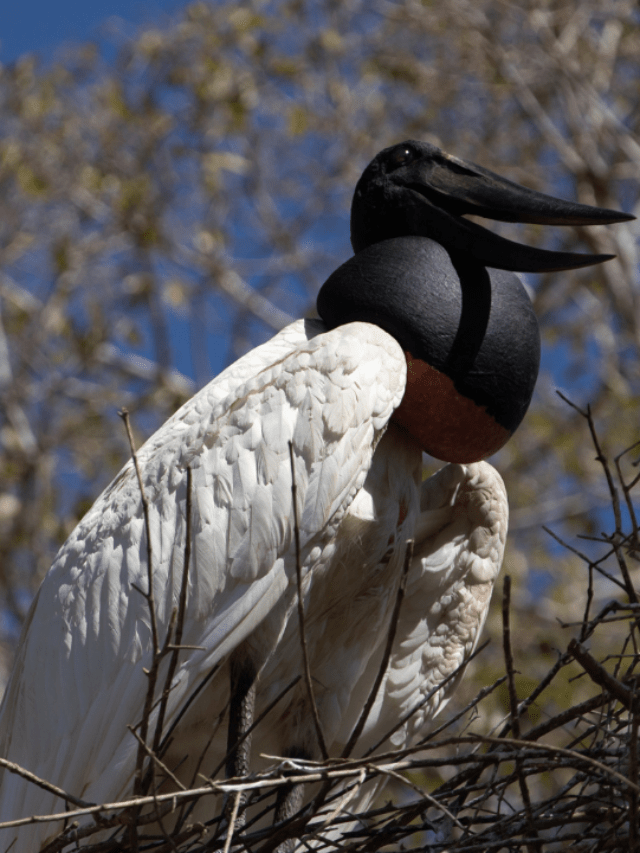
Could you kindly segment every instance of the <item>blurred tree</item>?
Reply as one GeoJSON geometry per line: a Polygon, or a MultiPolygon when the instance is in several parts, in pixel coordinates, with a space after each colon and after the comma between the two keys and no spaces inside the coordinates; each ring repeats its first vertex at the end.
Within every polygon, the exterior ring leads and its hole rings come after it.
{"type": "MultiPolygon", "coordinates": [[[[637,213],[640,166],[640,14],[634,0],[477,0],[366,2],[362,0],[254,0],[240,3],[194,3],[167,29],[147,29],[117,45],[117,58],[107,65],[97,45],[82,46],[50,69],[27,57],[0,72],[0,585],[5,640],[13,640],[35,589],[58,548],[92,500],[129,456],[117,409],[129,407],[141,441],[224,364],[312,307],[316,291],[327,275],[349,256],[348,207],[355,182],[369,159],[383,147],[409,137],[427,140],[538,190],[637,213]]],[[[530,284],[544,339],[543,371],[529,415],[511,443],[493,461],[506,478],[512,506],[512,538],[505,569],[515,577],[514,608],[518,659],[528,667],[520,689],[525,693],[564,642],[555,619],[580,620],[585,606],[586,567],[540,530],[544,522],[563,536],[600,531],[609,503],[582,420],[553,393],[558,384],[580,405],[591,404],[605,447],[620,450],[638,438],[640,320],[637,223],[580,231],[499,225],[495,228],[531,245],[617,254],[618,259],[596,269],[536,277],[530,284]]],[[[483,655],[475,676],[484,683],[501,666],[499,642],[483,655]]],[[[606,581],[595,598],[614,593],[606,581]]],[[[569,697],[550,696],[560,706],[569,697]]],[[[499,616],[488,627],[499,632],[499,616]]]]}

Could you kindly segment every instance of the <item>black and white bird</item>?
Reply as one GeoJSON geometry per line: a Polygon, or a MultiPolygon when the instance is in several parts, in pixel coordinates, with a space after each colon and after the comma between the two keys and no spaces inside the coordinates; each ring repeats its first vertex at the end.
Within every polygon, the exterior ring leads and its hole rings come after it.
{"type": "MultiPolygon", "coordinates": [[[[383,150],[366,169],[356,187],[350,224],[355,255],[328,278],[318,297],[319,319],[297,321],[229,367],[181,408],[137,453],[150,510],[148,531],[134,466],[130,461],[105,490],[59,552],[30,609],[0,713],[0,755],[88,803],[113,802],[132,793],[138,745],[130,731],[142,718],[153,648],[148,600],[147,535],[151,539],[153,588],[159,642],[163,644],[180,599],[187,532],[187,470],[191,468],[190,553],[182,646],[167,702],[164,731],[172,733],[161,759],[186,786],[221,764],[228,749],[229,712],[250,694],[257,715],[303,670],[298,620],[292,464],[295,476],[306,634],[316,703],[329,755],[339,755],[349,740],[380,667],[408,541],[416,543],[386,674],[354,752],[360,754],[379,741],[397,746],[413,743],[450,698],[481,630],[502,558],[508,522],[507,498],[501,477],[484,459],[507,442],[527,411],[538,372],[539,334],[532,306],[515,271],[561,270],[598,263],[611,257],[541,251],[504,240],[463,217],[467,213],[505,221],[566,225],[608,224],[634,218],[618,212],[562,201],[528,190],[425,143],[408,141],[383,150]],[[423,483],[422,452],[449,463],[423,483]],[[458,668],[456,677],[437,689],[458,668]]],[[[254,730],[250,768],[264,768],[262,754],[319,757],[318,739],[303,678],[254,730]]],[[[0,821],[64,812],[65,800],[6,769],[0,771],[0,821]]],[[[0,830],[0,851],[32,853],[63,828],[60,821],[0,830]]],[[[167,658],[158,677],[159,690],[166,676],[167,658]]]]}

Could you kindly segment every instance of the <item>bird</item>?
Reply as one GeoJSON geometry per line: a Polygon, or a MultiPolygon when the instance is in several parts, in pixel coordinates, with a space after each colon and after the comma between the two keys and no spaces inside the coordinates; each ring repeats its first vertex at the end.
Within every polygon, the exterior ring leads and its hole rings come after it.
{"type": "MultiPolygon", "coordinates": [[[[187,787],[203,774],[260,771],[274,755],[313,759],[344,754],[377,678],[380,682],[352,753],[414,744],[451,698],[480,635],[508,535],[508,502],[501,476],[486,460],[509,440],[526,413],[535,386],[541,350],[537,320],[517,272],[564,270],[607,261],[609,255],[580,255],[529,248],[499,237],[464,216],[556,225],[610,224],[634,218],[625,213],[564,201],[529,190],[425,142],[409,140],[384,149],[368,164],[356,186],[351,213],[352,256],[329,277],[318,294],[318,317],[296,321],[231,365],[179,409],[126,463],[63,545],[31,604],[0,711],[0,822],[64,812],[69,804],[116,802],[135,792],[138,742],[131,731],[144,717],[155,647],[175,641],[174,671],[164,656],[150,707],[148,739],[163,714],[157,739],[164,768],[187,787]],[[304,677],[298,604],[302,605],[317,723],[304,677]],[[405,565],[407,589],[395,623],[395,639],[384,669],[385,647],[405,565]],[[275,703],[231,760],[227,754],[252,721],[275,703]],[[423,481],[423,452],[446,464],[423,481]],[[45,791],[8,762],[56,786],[45,791]],[[162,712],[162,679],[171,681],[162,712]],[[182,626],[178,645],[175,630],[177,612],[182,626]]],[[[65,828],[59,819],[0,829],[0,850],[27,853],[40,849],[65,828]]],[[[175,784],[157,769],[160,793],[175,784]]]]}

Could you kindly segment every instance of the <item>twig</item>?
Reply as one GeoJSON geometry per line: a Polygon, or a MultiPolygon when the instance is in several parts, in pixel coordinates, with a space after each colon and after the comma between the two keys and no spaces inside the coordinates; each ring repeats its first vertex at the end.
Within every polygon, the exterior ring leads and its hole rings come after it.
{"type": "Polygon", "coordinates": [[[41,788],[46,791],[54,794],[63,800],[74,804],[82,808],[87,807],[94,808],[93,804],[76,797],[55,785],[41,778],[15,763],[0,757],[0,767],[4,768],[10,772],[20,776],[29,782],[41,788]]]}
{"type": "Polygon", "coordinates": [[[637,549],[640,545],[638,541],[638,523],[633,502],[631,498],[631,491],[640,479],[640,474],[636,475],[630,483],[626,484],[621,468],[621,459],[633,450],[640,446],[640,440],[623,451],[614,458],[619,481],[621,485],[625,499],[631,523],[631,532],[634,542],[634,548],[637,549]]]}
{"type": "MultiPolygon", "coordinates": [[[[128,825],[131,819],[129,813],[121,812],[108,819],[96,814],[91,815],[97,823],[80,827],[76,821],[71,829],[64,830],[42,849],[40,853],[58,853],[70,844],[92,836],[99,832],[128,825]]],[[[155,822],[158,818],[158,811],[136,816],[136,823],[140,826],[155,822]]],[[[171,803],[165,803],[158,809],[162,815],[169,813],[172,809],[171,803]]],[[[97,844],[83,849],[94,850],[99,849],[97,844]]],[[[118,852],[122,849],[119,845],[118,852]]],[[[100,844],[101,848],[106,845],[100,844]]]]}
{"type": "Polygon", "coordinates": [[[168,645],[171,634],[171,628],[167,634],[167,641],[164,647],[172,649],[172,653],[167,673],[157,720],[153,746],[154,753],[159,754],[166,710],[172,683],[177,666],[182,641],[187,595],[189,570],[191,554],[192,502],[192,469],[187,465],[186,477],[185,542],[182,579],[175,631],[175,646],[168,645]]]}
{"type": "MultiPolygon", "coordinates": [[[[542,524],[542,529],[566,549],[575,555],[589,566],[597,571],[608,580],[616,585],[622,590],[626,592],[626,588],[622,582],[603,569],[599,564],[601,562],[613,553],[613,550],[598,561],[593,561],[586,555],[565,541],[546,526],[542,524]]],[[[583,641],[587,637],[582,637],[583,641]]]]}
{"type": "Polygon", "coordinates": [[[614,515],[616,532],[622,532],[622,521],[620,509],[620,502],[618,492],[606,458],[604,455],[600,446],[592,415],[590,406],[588,405],[586,411],[582,410],[565,396],[560,390],[555,391],[563,401],[581,415],[587,422],[594,447],[596,451],[596,461],[600,462],[604,472],[611,498],[611,502],[614,515]]]}
{"type": "Polygon", "coordinates": [[[223,853],[228,853],[230,848],[239,807],[243,792],[239,791],[235,795],[233,801],[233,806],[231,812],[224,848],[223,853]]]}
{"type": "MultiPolygon", "coordinates": [[[[638,714],[634,712],[631,722],[631,728],[629,734],[629,779],[637,788],[638,784],[638,740],[639,718],[638,714]]],[[[628,792],[629,807],[628,811],[629,817],[629,851],[637,851],[638,847],[638,802],[639,800],[637,791],[631,788],[628,792]]],[[[634,694],[634,700],[638,699],[634,694]]],[[[632,704],[636,705],[635,700],[632,704]]]]}
{"type": "Polygon", "coordinates": [[[206,675],[191,693],[179,712],[174,718],[168,730],[163,739],[160,751],[161,756],[168,747],[172,736],[176,728],[190,707],[218,671],[221,664],[216,664],[206,675]]]}
{"type": "Polygon", "coordinates": [[[617,546],[620,538],[623,536],[622,517],[620,506],[620,499],[613,476],[609,467],[608,461],[601,448],[589,405],[585,413],[581,410],[559,391],[556,391],[560,397],[586,419],[596,453],[596,461],[600,462],[604,472],[611,499],[611,504],[614,515],[615,525],[615,533],[610,539],[614,548],[623,579],[625,589],[631,601],[635,603],[639,602],[638,596],[633,586],[626,563],[617,546]]]}
{"type": "Polygon", "coordinates": [[[506,575],[503,582],[503,598],[502,607],[503,629],[503,649],[507,679],[510,709],[511,729],[516,738],[520,738],[520,731],[517,696],[515,687],[513,659],[510,638],[510,626],[509,617],[510,601],[511,579],[509,575],[506,575]]]}
{"type": "Polygon", "coordinates": [[[291,491],[292,495],[294,530],[295,540],[297,595],[297,605],[301,645],[302,649],[304,673],[308,696],[320,751],[324,759],[328,759],[328,752],[320,720],[314,693],[309,663],[305,624],[304,601],[303,596],[299,521],[297,505],[297,489],[293,443],[288,441],[292,481],[291,491]]]}
{"type": "Polygon", "coordinates": [[[349,757],[361,734],[377,695],[387,670],[396,634],[401,605],[404,598],[407,578],[413,555],[414,540],[408,540],[406,544],[405,558],[389,626],[386,644],[377,675],[355,727],[341,755],[342,759],[349,757]]]}
{"type": "Polygon", "coordinates": [[[354,785],[343,796],[339,797],[338,803],[324,820],[322,826],[324,827],[329,825],[334,821],[337,816],[358,793],[364,782],[366,777],[366,768],[362,767],[359,776],[354,785]]]}
{"type": "Polygon", "coordinates": [[[627,688],[594,659],[580,643],[573,638],[568,645],[568,650],[580,664],[591,680],[599,686],[607,691],[632,714],[636,709],[636,698],[634,692],[627,688]]]}
{"type": "Polygon", "coordinates": [[[183,784],[158,756],[150,746],[144,742],[133,726],[129,725],[129,729],[149,758],[165,773],[167,777],[171,779],[178,788],[183,791],[187,790],[186,786],[183,784]]]}
{"type": "Polygon", "coordinates": [[[574,722],[581,718],[586,714],[599,709],[611,700],[606,694],[600,694],[571,707],[553,717],[552,719],[538,725],[528,731],[525,736],[526,740],[533,742],[555,730],[574,722]]]}
{"type": "MultiPolygon", "coordinates": [[[[511,727],[514,737],[520,740],[520,727],[517,694],[515,684],[513,658],[510,636],[510,621],[509,617],[510,605],[511,581],[510,575],[506,575],[503,582],[503,602],[502,606],[503,628],[503,646],[508,688],[510,709],[511,727]]],[[[519,785],[531,834],[534,838],[538,839],[538,834],[534,825],[532,815],[531,798],[522,769],[521,762],[516,758],[516,771],[519,785]]],[[[534,845],[535,849],[541,850],[539,841],[534,845]]]]}
{"type": "MultiPolygon", "coordinates": [[[[567,757],[579,763],[585,763],[620,782],[624,789],[630,789],[640,793],[640,788],[637,784],[633,783],[621,773],[601,762],[586,754],[548,744],[538,744],[537,748],[543,750],[551,755],[557,755],[567,757]]],[[[522,748],[531,746],[531,742],[527,740],[520,740],[516,739],[502,740],[488,736],[478,735],[477,738],[488,743],[496,743],[500,745],[511,745],[522,748]]],[[[471,741],[467,738],[463,737],[458,740],[462,743],[471,741]]]]}
{"type": "MultiPolygon", "coordinates": [[[[148,590],[143,595],[148,603],[152,638],[152,665],[147,672],[148,682],[144,708],[140,728],[140,739],[146,743],[151,712],[154,700],[155,686],[157,680],[159,647],[153,584],[153,559],[149,504],[145,491],[130,423],[128,409],[122,409],[119,414],[125,425],[141,497],[147,540],[147,572],[148,590]]],[[[142,770],[145,752],[139,743],[136,764],[134,780],[134,794],[139,794],[142,789],[142,770]]]]}
{"type": "Polygon", "coordinates": [[[423,799],[428,802],[433,806],[443,812],[449,820],[461,829],[465,829],[463,825],[453,813],[447,809],[445,805],[437,800],[427,792],[415,785],[408,779],[396,771],[391,769],[385,769],[383,774],[395,779],[405,786],[409,787],[423,799]]]}
{"type": "MultiPolygon", "coordinates": [[[[152,662],[149,670],[143,670],[147,676],[147,688],[143,712],[140,724],[140,739],[138,747],[134,777],[133,794],[141,794],[144,788],[143,779],[143,770],[145,751],[142,746],[146,742],[155,693],[155,689],[158,673],[160,651],[159,647],[153,581],[153,556],[149,504],[145,491],[130,423],[128,410],[122,409],[119,414],[125,425],[141,497],[146,534],[147,552],[147,578],[148,588],[146,594],[133,584],[134,588],[141,592],[147,603],[149,610],[152,640],[152,662]]],[[[133,852],[137,853],[137,833],[135,819],[130,824],[130,840],[133,852]]],[[[154,769],[154,765],[152,761],[149,765],[149,778],[152,784],[154,769]]]]}

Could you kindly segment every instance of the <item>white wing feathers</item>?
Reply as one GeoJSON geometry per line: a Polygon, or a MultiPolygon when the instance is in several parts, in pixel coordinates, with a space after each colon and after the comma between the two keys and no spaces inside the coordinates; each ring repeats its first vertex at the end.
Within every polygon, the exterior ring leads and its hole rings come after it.
{"type": "MultiPolygon", "coordinates": [[[[180,592],[184,551],[187,465],[193,470],[193,560],[189,571],[184,643],[203,649],[183,654],[171,695],[168,723],[195,682],[251,633],[268,651],[278,642],[295,589],[295,575],[289,442],[293,442],[303,569],[312,580],[314,568],[330,558],[335,530],[366,477],[375,446],[404,390],[406,362],[398,343],[375,326],[354,323],[323,334],[322,323],[300,320],[232,366],[184,406],[138,452],[145,490],[150,503],[154,588],[161,643],[180,592]]],[[[149,667],[152,648],[147,602],[132,586],[147,589],[146,538],[139,491],[132,465],[128,464],[101,496],[61,550],[34,603],[18,652],[18,661],[0,712],[0,753],[75,795],[94,802],[118,798],[131,780],[136,744],[126,727],[140,720],[146,688],[142,667],[149,667]]],[[[5,771],[0,790],[0,819],[63,810],[64,803],[5,771]]],[[[22,829],[15,851],[33,850],[58,827],[22,829]]],[[[0,834],[0,849],[13,839],[13,830],[0,834]]]]}
{"type": "Polygon", "coordinates": [[[424,729],[425,723],[443,709],[462,678],[463,664],[475,647],[486,617],[493,587],[501,567],[508,525],[508,506],[506,492],[500,475],[486,461],[467,465],[448,464],[423,483],[421,494],[421,513],[416,526],[414,555],[397,629],[398,639],[378,701],[371,714],[361,749],[378,742],[401,719],[415,708],[448,676],[461,666],[459,673],[432,696],[390,740],[396,746],[409,746],[424,729]]]}

